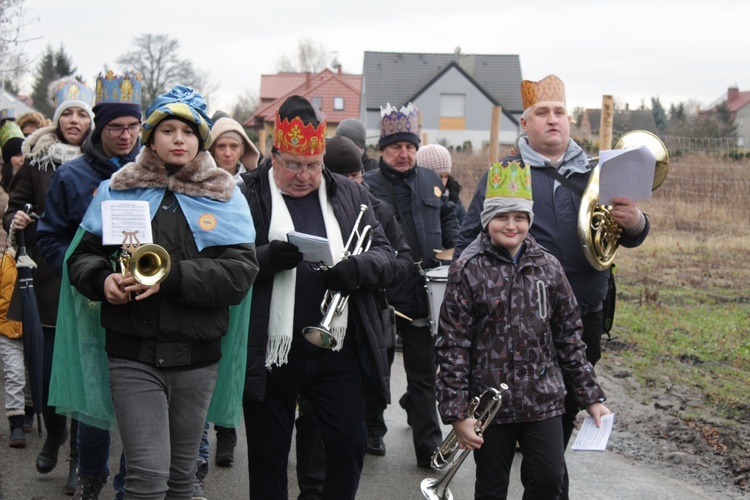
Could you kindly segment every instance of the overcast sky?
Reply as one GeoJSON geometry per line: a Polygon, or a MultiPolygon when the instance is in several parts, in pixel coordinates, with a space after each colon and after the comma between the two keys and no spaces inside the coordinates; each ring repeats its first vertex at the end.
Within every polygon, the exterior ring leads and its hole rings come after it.
{"type": "Polygon", "coordinates": [[[649,108],[651,96],[659,96],[663,105],[693,100],[706,106],[725,93],[730,85],[750,91],[750,39],[748,29],[750,2],[739,0],[647,0],[612,1],[560,0],[516,1],[434,0],[430,2],[325,0],[302,2],[298,0],[240,2],[236,0],[131,1],[27,0],[28,36],[40,38],[25,45],[28,56],[38,59],[49,43],[56,49],[61,43],[89,85],[106,65],[120,72],[115,59],[132,49],[132,37],[145,33],[166,34],[180,41],[180,57],[191,60],[197,68],[208,71],[219,88],[212,96],[211,109],[228,108],[245,90],[258,91],[261,74],[274,74],[281,55],[294,56],[298,39],[309,38],[317,41],[342,63],[344,72],[361,75],[364,51],[451,53],[458,47],[466,54],[519,54],[523,79],[538,80],[553,72],[565,81],[569,106],[600,107],[602,94],[614,95],[616,103],[636,107],[644,100],[649,108]]]}

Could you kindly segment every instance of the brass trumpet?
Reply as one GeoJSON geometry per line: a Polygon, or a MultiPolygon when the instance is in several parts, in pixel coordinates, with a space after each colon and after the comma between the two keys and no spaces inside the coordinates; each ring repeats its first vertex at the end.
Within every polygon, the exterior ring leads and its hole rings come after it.
{"type": "MultiPolygon", "coordinates": [[[[622,229],[613,218],[611,211],[611,207],[599,204],[599,182],[601,165],[597,164],[592,172],[582,198],[578,218],[578,235],[585,256],[591,266],[598,270],[607,270],[612,264],[619,246],[618,242],[622,229]]],[[[663,142],[655,135],[647,131],[640,131],[628,132],[622,136],[615,145],[613,149],[623,149],[632,147],[645,146],[656,156],[656,166],[652,183],[652,191],[658,188],[666,178],[669,165],[669,153],[663,142]]]]}
{"type": "Polygon", "coordinates": [[[166,278],[171,268],[171,259],[169,254],[165,248],[156,244],[148,244],[142,245],[135,234],[126,233],[119,258],[121,276],[125,277],[129,271],[135,279],[137,283],[149,286],[159,283],[166,278]]]}
{"type": "MultiPolygon", "coordinates": [[[[448,489],[448,485],[464,461],[468,456],[471,450],[459,448],[458,441],[455,431],[451,431],[432,456],[432,467],[444,473],[438,478],[425,478],[421,483],[421,490],[425,498],[429,500],[453,500],[453,493],[448,489]]],[[[494,388],[489,388],[480,395],[473,398],[467,411],[468,416],[477,420],[474,431],[480,435],[491,422],[502,405],[502,393],[494,388]],[[482,413],[477,415],[476,412],[483,402],[488,403],[482,413]]],[[[501,384],[499,388],[503,391],[509,390],[507,384],[501,384]]]]}
{"type": "MultiPolygon", "coordinates": [[[[321,303],[320,309],[323,316],[320,324],[316,326],[310,326],[303,328],[303,335],[311,343],[321,348],[334,349],[338,343],[331,330],[332,323],[335,317],[341,316],[348,301],[348,296],[344,297],[340,292],[334,292],[327,290],[321,303]]],[[[369,224],[360,231],[359,227],[363,216],[369,206],[362,204],[356,221],[347,241],[341,260],[360,254],[369,250],[372,240],[372,228],[369,224]],[[355,237],[357,238],[354,247],[350,249],[355,237]]]]}

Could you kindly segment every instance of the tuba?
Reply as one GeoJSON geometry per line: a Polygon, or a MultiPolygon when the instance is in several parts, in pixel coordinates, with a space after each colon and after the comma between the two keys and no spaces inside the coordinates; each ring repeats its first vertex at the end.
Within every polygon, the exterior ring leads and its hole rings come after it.
{"type": "MultiPolygon", "coordinates": [[[[611,211],[611,207],[599,204],[599,182],[601,165],[597,164],[592,172],[587,186],[582,197],[578,218],[578,235],[585,256],[591,266],[598,270],[607,270],[612,264],[619,246],[618,242],[622,229],[613,218],[611,211]]],[[[615,145],[613,149],[622,149],[641,146],[647,147],[656,157],[656,164],[652,186],[652,191],[658,188],[663,182],[667,176],[669,164],[669,153],[663,142],[655,135],[647,131],[640,130],[627,133],[620,138],[615,145]]]]}
{"type": "MultiPolygon", "coordinates": [[[[334,292],[327,290],[321,303],[320,309],[323,316],[320,324],[316,326],[310,326],[303,328],[303,336],[311,343],[321,348],[334,349],[339,343],[331,332],[331,326],[334,319],[342,314],[348,301],[348,296],[344,297],[340,292],[334,292]]],[[[360,231],[359,227],[363,216],[369,206],[362,204],[356,221],[345,246],[341,260],[347,259],[352,256],[358,255],[369,250],[372,240],[372,228],[369,224],[360,231]],[[355,237],[357,238],[353,248],[350,249],[355,237]]]]}
{"type": "MultiPolygon", "coordinates": [[[[448,485],[468,455],[471,450],[459,448],[458,441],[455,431],[451,431],[432,456],[432,467],[444,473],[438,478],[425,478],[421,483],[421,490],[425,498],[429,500],[453,500],[453,493],[448,489],[448,485]]],[[[502,393],[496,389],[492,388],[486,390],[479,396],[473,398],[467,410],[468,417],[478,419],[474,431],[479,435],[490,424],[502,405],[502,393]],[[483,402],[488,403],[483,412],[477,416],[476,411],[483,402]]],[[[507,384],[501,384],[500,388],[505,392],[508,388],[507,384]]]]}

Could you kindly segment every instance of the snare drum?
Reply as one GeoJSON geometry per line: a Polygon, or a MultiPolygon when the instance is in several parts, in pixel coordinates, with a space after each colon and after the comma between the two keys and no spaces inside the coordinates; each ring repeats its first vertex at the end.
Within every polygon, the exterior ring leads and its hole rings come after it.
{"type": "Polygon", "coordinates": [[[425,271],[427,285],[428,297],[430,301],[430,324],[433,335],[437,335],[440,309],[446,291],[449,266],[442,266],[425,271]]]}

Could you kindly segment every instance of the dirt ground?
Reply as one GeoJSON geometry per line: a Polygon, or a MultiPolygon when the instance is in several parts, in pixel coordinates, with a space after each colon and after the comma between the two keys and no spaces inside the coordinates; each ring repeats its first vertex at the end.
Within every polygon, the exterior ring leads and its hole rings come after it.
{"type": "Polygon", "coordinates": [[[694,389],[671,380],[654,381],[644,388],[629,369],[621,367],[622,352],[629,347],[619,341],[604,342],[602,359],[596,366],[597,375],[609,399],[608,407],[615,413],[615,424],[608,448],[628,458],[647,462],[667,476],[686,483],[697,484],[732,498],[750,497],[750,426],[723,421],[705,408],[701,395],[694,389]],[[679,417],[677,413],[691,407],[692,417],[690,423],[679,417]]]}

